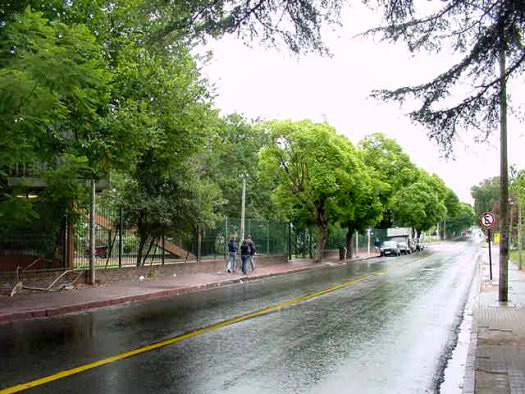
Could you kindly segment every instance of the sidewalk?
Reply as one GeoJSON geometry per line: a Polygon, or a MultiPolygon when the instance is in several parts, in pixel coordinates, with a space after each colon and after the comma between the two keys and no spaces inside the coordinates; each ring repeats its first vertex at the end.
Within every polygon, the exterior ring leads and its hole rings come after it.
{"type": "Polygon", "coordinates": [[[525,271],[519,271],[517,266],[509,261],[509,303],[498,303],[499,253],[499,247],[494,247],[492,251],[492,263],[493,281],[490,280],[488,255],[488,248],[482,248],[479,258],[479,295],[475,301],[470,356],[467,362],[467,370],[464,393],[494,394],[505,393],[520,393],[525,394],[525,271]]]}
{"type": "MultiPolygon", "coordinates": [[[[315,263],[303,260],[285,263],[268,265],[259,265],[254,273],[249,272],[246,276],[239,273],[229,274],[223,271],[207,273],[183,274],[167,278],[122,281],[93,287],[87,287],[58,292],[43,292],[19,294],[11,298],[6,296],[0,298],[0,325],[23,320],[47,317],[129,302],[136,302],[202,290],[208,288],[226,285],[308,270],[340,265],[340,262],[331,262],[315,263]]],[[[369,258],[368,255],[344,262],[358,261],[369,258]]]]}

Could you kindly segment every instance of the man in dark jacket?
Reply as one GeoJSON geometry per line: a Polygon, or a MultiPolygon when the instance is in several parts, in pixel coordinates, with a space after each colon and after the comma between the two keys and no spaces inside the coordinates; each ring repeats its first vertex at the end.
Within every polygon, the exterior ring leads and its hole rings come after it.
{"type": "Polygon", "coordinates": [[[247,261],[249,260],[250,254],[250,247],[246,239],[242,242],[242,243],[240,247],[241,261],[241,269],[244,275],[245,273],[246,275],[247,267],[247,261]]]}
{"type": "Polygon", "coordinates": [[[236,258],[238,250],[238,245],[234,238],[235,237],[231,237],[228,243],[228,253],[227,272],[230,273],[235,272],[236,264],[236,258]]]}
{"type": "Polygon", "coordinates": [[[246,239],[246,241],[250,248],[249,255],[249,259],[251,267],[252,272],[255,272],[255,267],[254,256],[256,253],[256,248],[255,244],[250,235],[248,235],[246,239]]]}

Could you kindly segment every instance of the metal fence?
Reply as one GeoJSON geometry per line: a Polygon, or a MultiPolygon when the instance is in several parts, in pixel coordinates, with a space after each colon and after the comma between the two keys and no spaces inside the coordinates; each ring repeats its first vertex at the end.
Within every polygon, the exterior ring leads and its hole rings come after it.
{"type": "MultiPolygon", "coordinates": [[[[227,242],[232,235],[239,242],[241,235],[241,219],[224,218],[216,223],[214,227],[202,229],[200,233],[187,234],[179,236],[170,236],[169,228],[159,239],[148,239],[143,253],[148,255],[145,263],[162,264],[166,262],[182,262],[190,260],[224,258],[227,253],[227,242]]],[[[135,227],[126,227],[124,221],[127,213],[120,209],[102,207],[97,209],[95,236],[95,263],[98,268],[130,266],[136,265],[140,240],[135,227]]],[[[245,236],[250,235],[255,242],[258,254],[267,255],[286,255],[288,251],[288,227],[285,223],[260,219],[245,219],[245,236]]],[[[87,268],[89,264],[89,219],[87,214],[80,218],[75,227],[74,235],[75,239],[75,268],[87,268]]]]}
{"type": "MultiPolygon", "coordinates": [[[[249,218],[245,220],[245,236],[250,236],[255,243],[258,254],[267,255],[286,255],[288,251],[287,238],[287,224],[282,222],[259,219],[251,219],[249,218]]],[[[198,242],[194,242],[194,246],[191,250],[195,255],[199,255],[204,258],[213,258],[226,256],[227,252],[227,243],[230,237],[234,237],[239,242],[241,237],[241,220],[236,218],[225,218],[219,221],[215,227],[203,230],[200,252],[199,251],[198,242]]]]}
{"type": "MultiPolygon", "coordinates": [[[[88,268],[90,255],[89,246],[89,216],[87,210],[83,210],[69,233],[65,231],[67,226],[66,222],[60,227],[60,231],[46,232],[44,228],[31,234],[13,234],[0,240],[0,271],[16,271],[16,262],[8,256],[43,256],[48,263],[39,264],[38,269],[75,268],[82,269],[88,268]]],[[[241,235],[241,220],[237,218],[225,218],[218,221],[215,226],[194,233],[172,236],[178,232],[169,230],[157,239],[148,239],[142,255],[148,254],[145,264],[159,264],[190,261],[198,259],[221,259],[226,257],[228,239],[233,236],[239,242],[241,235]]],[[[121,208],[100,204],[97,208],[95,235],[95,264],[97,268],[114,268],[136,265],[140,239],[135,226],[125,226],[126,212],[121,208]]],[[[290,258],[313,258],[317,244],[316,232],[310,228],[300,228],[288,223],[261,219],[246,218],[245,223],[245,235],[250,235],[255,242],[258,255],[286,255],[290,258]]],[[[338,227],[332,229],[326,245],[326,250],[336,250],[345,243],[346,230],[338,227]]],[[[383,230],[373,230],[370,235],[360,235],[352,241],[361,250],[370,244],[373,250],[373,238],[383,230]]],[[[27,262],[19,257],[18,262],[27,262]]]]}
{"type": "MultiPolygon", "coordinates": [[[[308,228],[294,228],[291,226],[290,237],[290,258],[311,258],[315,255],[315,251],[317,246],[317,238],[315,230],[308,228]]],[[[364,234],[354,233],[352,239],[352,248],[360,253],[366,252],[370,249],[371,253],[374,249],[374,241],[376,237],[383,239],[386,237],[386,229],[371,229],[364,234]]],[[[347,229],[339,227],[333,227],[330,231],[325,247],[325,251],[333,251],[338,250],[342,247],[346,247],[346,239],[347,229]]]]}

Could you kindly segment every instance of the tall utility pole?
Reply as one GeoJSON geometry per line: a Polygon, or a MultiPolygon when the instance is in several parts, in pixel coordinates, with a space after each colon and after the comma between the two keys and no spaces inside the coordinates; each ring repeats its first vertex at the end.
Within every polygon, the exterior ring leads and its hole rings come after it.
{"type": "Polygon", "coordinates": [[[500,240],[499,271],[499,302],[508,302],[508,258],[509,244],[508,239],[509,223],[508,210],[509,206],[508,179],[507,137],[507,109],[506,86],[505,69],[506,71],[505,56],[505,36],[502,27],[499,57],[500,85],[500,228],[501,236],[500,240]]]}
{"type": "Polygon", "coordinates": [[[246,184],[246,174],[242,174],[242,186],[241,207],[241,243],[245,238],[245,204],[246,184]]]}

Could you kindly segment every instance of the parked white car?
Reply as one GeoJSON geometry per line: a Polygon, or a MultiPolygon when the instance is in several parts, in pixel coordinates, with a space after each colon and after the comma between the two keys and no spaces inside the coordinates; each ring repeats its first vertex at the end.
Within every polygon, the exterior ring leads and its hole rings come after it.
{"type": "Polygon", "coordinates": [[[394,241],[388,240],[384,242],[383,242],[380,247],[380,255],[383,256],[390,255],[399,256],[400,254],[400,250],[398,244],[394,241]]]}
{"type": "Polygon", "coordinates": [[[388,241],[393,241],[397,243],[400,252],[403,253],[408,254],[412,253],[412,250],[409,244],[409,239],[406,237],[393,237],[388,239],[388,241]]]}

